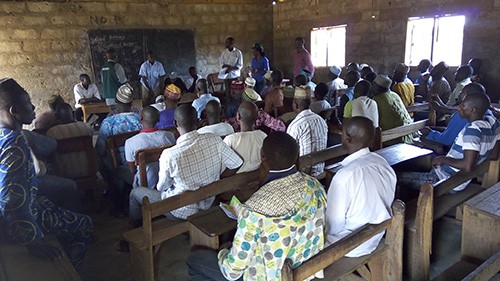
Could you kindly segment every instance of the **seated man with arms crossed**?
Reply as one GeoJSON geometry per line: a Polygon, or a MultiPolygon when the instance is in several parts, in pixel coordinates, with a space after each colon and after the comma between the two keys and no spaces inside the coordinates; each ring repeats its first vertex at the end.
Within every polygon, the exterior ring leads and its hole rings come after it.
{"type": "Polygon", "coordinates": [[[270,171],[264,182],[263,186],[248,200],[241,207],[238,213],[238,226],[231,249],[223,249],[218,253],[212,250],[194,250],[187,260],[188,270],[192,281],[241,280],[263,280],[274,281],[281,280],[281,270],[286,259],[291,259],[292,264],[296,267],[316,254],[323,249],[324,239],[326,196],[322,185],[315,179],[303,173],[297,171],[295,164],[298,158],[299,150],[297,142],[288,134],[281,132],[275,132],[268,135],[264,141],[262,149],[262,160],[268,163],[270,171]]]}
{"type": "Polygon", "coordinates": [[[10,242],[22,244],[27,247],[31,255],[48,260],[58,260],[63,256],[59,249],[50,245],[44,237],[48,233],[56,235],[66,254],[76,269],[80,268],[89,245],[92,239],[92,223],[90,217],[68,211],[55,205],[45,197],[37,195],[38,188],[33,163],[26,140],[21,134],[22,124],[28,125],[35,119],[34,107],[27,92],[14,80],[10,78],[0,79],[0,133],[1,137],[0,143],[0,237],[10,242]]]}
{"type": "MultiPolygon", "coordinates": [[[[395,197],[396,183],[396,175],[394,171],[384,158],[369,150],[369,145],[375,134],[375,129],[371,120],[365,117],[357,116],[349,119],[343,126],[342,145],[349,152],[349,156],[342,161],[340,169],[333,178],[328,191],[327,210],[327,225],[328,243],[333,243],[350,234],[367,223],[375,224],[383,222],[391,217],[391,205],[395,197]]],[[[384,233],[380,233],[347,254],[346,257],[357,257],[369,254],[376,248],[384,233]]]]}

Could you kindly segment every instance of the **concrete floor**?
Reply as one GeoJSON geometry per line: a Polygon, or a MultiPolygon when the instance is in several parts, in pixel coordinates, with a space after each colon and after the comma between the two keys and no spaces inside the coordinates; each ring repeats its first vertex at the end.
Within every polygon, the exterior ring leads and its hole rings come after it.
{"type": "MultiPolygon", "coordinates": [[[[91,246],[87,254],[85,265],[80,273],[83,281],[131,281],[130,270],[130,263],[128,254],[120,253],[114,250],[113,245],[127,229],[128,224],[127,219],[117,219],[104,212],[91,215],[94,222],[95,234],[98,239],[96,243],[91,246]]],[[[451,218],[446,217],[437,221],[434,225],[434,233],[436,234],[433,240],[438,242],[433,245],[433,255],[431,258],[431,279],[460,259],[460,250],[461,222],[451,218]]],[[[164,243],[163,243],[155,258],[155,267],[157,280],[182,281],[188,281],[189,279],[185,265],[185,261],[190,249],[187,235],[181,235],[164,243]]]]}

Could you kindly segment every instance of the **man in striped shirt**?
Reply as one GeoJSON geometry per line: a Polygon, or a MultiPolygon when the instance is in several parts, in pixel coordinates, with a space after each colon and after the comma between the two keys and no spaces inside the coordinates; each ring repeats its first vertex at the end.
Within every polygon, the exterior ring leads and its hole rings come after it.
{"type": "MultiPolygon", "coordinates": [[[[500,139],[500,122],[494,117],[490,115],[484,115],[490,106],[490,99],[486,94],[473,92],[468,94],[464,99],[458,108],[458,112],[461,117],[467,119],[468,123],[462,130],[457,137],[446,157],[444,156],[436,157],[433,161],[434,170],[440,180],[448,178],[459,171],[468,172],[472,170],[479,164],[485,161],[490,155],[494,155],[499,151],[500,147],[498,142],[500,139]]],[[[470,181],[456,187],[453,191],[460,191],[464,189],[470,181]]]]}
{"type": "MultiPolygon", "coordinates": [[[[318,151],[326,148],[327,144],[328,127],[325,120],[310,110],[309,108],[311,101],[311,92],[309,88],[296,87],[293,103],[293,109],[298,114],[290,124],[286,132],[295,139],[299,144],[300,156],[308,154],[312,152],[318,151]]],[[[322,173],[324,168],[324,163],[319,163],[311,167],[311,176],[316,176],[322,173]]]]}

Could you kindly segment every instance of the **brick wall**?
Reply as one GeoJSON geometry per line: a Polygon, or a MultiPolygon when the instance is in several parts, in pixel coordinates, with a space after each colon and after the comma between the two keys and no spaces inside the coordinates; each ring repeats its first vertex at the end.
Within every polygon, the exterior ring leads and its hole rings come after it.
{"type": "MultiPolygon", "coordinates": [[[[373,0],[373,12],[372,8],[372,0],[359,0],[355,1],[341,0],[301,0],[281,3],[274,6],[274,54],[286,54],[282,56],[274,56],[274,65],[284,70],[287,77],[291,77],[293,64],[292,53],[294,37],[300,36],[305,37],[307,47],[310,51],[310,32],[313,27],[329,26],[347,24],[346,61],[354,61],[367,63],[371,65],[380,73],[391,73],[396,63],[404,61],[406,33],[406,25],[408,17],[429,16],[447,14],[461,14],[466,16],[462,63],[466,63],[470,58],[477,57],[483,59],[483,70],[486,74],[486,85],[488,92],[495,102],[500,99],[500,80],[498,76],[500,69],[500,53],[496,49],[500,42],[500,1],[496,0],[442,0],[438,1],[430,0],[413,1],[399,0],[373,0]]],[[[328,72],[327,68],[317,70],[316,81],[326,81],[328,72]]],[[[452,78],[454,72],[449,72],[447,77],[452,78]]]]}
{"type": "Polygon", "coordinates": [[[87,31],[91,29],[163,28],[190,29],[195,30],[195,40],[197,67],[201,75],[205,76],[209,73],[217,71],[219,55],[224,48],[225,39],[230,35],[236,38],[236,47],[241,49],[244,55],[244,64],[249,66],[252,55],[250,48],[255,42],[262,42],[272,56],[272,4],[261,5],[237,4],[163,4],[155,1],[127,0],[118,2],[106,1],[83,1],[49,2],[0,2],[0,77],[14,77],[30,93],[38,113],[47,110],[46,99],[52,94],[60,94],[73,105],[72,87],[78,82],[79,73],[92,73],[91,59],[87,31]]]}

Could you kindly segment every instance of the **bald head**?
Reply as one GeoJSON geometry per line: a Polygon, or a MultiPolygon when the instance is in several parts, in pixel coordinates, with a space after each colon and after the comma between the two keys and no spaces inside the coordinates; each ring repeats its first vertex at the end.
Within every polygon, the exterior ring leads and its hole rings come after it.
{"type": "Polygon", "coordinates": [[[205,110],[207,119],[209,124],[215,124],[220,122],[221,112],[221,106],[219,102],[215,100],[210,100],[206,105],[205,110]]]}
{"type": "Polygon", "coordinates": [[[351,70],[349,71],[348,71],[345,78],[345,82],[348,87],[353,87],[359,81],[360,77],[360,73],[356,71],[351,70]]]}
{"type": "Polygon", "coordinates": [[[72,107],[67,103],[64,102],[57,105],[55,113],[57,119],[61,124],[65,124],[74,122],[75,121],[72,107]]]}
{"type": "Polygon", "coordinates": [[[240,122],[249,125],[253,126],[258,117],[258,108],[254,103],[247,101],[243,102],[242,102],[238,109],[238,118],[240,122]]]}
{"type": "Polygon", "coordinates": [[[176,125],[179,129],[179,132],[182,133],[181,131],[188,132],[196,129],[197,125],[198,118],[197,117],[197,112],[195,108],[189,104],[182,104],[175,110],[174,119],[175,119],[176,125]]]}
{"type": "Polygon", "coordinates": [[[342,144],[349,152],[351,154],[363,148],[369,147],[369,145],[373,138],[375,134],[375,129],[371,120],[365,117],[357,116],[350,119],[343,125],[342,144]]]}
{"type": "Polygon", "coordinates": [[[153,128],[158,123],[160,114],[158,110],[151,106],[147,106],[142,110],[141,115],[141,121],[143,125],[143,127],[148,128],[153,128]]]}

